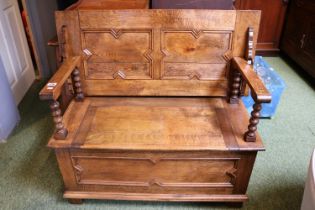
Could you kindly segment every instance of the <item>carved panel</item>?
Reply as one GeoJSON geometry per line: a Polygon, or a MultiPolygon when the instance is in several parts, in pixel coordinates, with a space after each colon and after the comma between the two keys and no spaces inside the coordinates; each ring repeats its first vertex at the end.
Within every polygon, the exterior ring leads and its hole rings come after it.
{"type": "Polygon", "coordinates": [[[193,79],[202,80],[216,80],[225,79],[227,68],[231,55],[231,49],[232,31],[217,31],[195,30],[165,30],[167,29],[161,31],[161,49],[163,57],[161,67],[161,79],[182,79],[189,80],[193,79]]]}
{"type": "Polygon", "coordinates": [[[96,185],[117,186],[157,187],[160,188],[183,188],[187,187],[194,188],[231,188],[235,185],[234,181],[235,177],[233,177],[239,158],[157,158],[119,157],[84,156],[83,156],[73,156],[72,161],[76,178],[78,184],[96,185]],[[96,165],[99,167],[94,167],[96,165]]]}
{"type": "Polygon", "coordinates": [[[107,29],[105,30],[83,30],[81,35],[82,43],[82,52],[85,59],[84,66],[85,64],[85,74],[88,79],[145,79],[152,79],[153,75],[152,61],[151,54],[153,50],[152,35],[152,29],[107,29]]]}

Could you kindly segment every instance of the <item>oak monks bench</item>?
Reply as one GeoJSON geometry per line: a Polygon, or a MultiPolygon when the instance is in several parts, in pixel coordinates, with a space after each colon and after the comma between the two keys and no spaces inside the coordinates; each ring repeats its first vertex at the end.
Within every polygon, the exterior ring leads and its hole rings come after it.
{"type": "Polygon", "coordinates": [[[212,10],[70,10],[56,13],[56,19],[59,43],[65,57],[64,62],[40,93],[40,98],[49,101],[56,129],[47,146],[54,149],[65,186],[64,197],[72,203],[80,203],[84,199],[141,200],[148,201],[179,201],[228,202],[234,204],[241,204],[248,199],[246,192],[257,152],[264,150],[261,138],[256,132],[262,103],[271,102],[271,96],[253,69],[252,62],[254,56],[260,17],[260,11],[212,10]],[[61,112],[58,101],[63,84],[68,82],[70,77],[75,97],[65,112],[61,112]],[[250,117],[238,97],[248,92],[248,87],[255,103],[250,117]]]}

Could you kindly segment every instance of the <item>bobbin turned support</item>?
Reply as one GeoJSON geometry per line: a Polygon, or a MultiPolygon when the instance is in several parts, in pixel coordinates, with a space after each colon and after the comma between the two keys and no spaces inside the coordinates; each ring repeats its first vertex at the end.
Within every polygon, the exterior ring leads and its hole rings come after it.
{"type": "Polygon", "coordinates": [[[229,101],[231,104],[239,102],[238,101],[240,93],[241,85],[246,83],[249,86],[253,100],[255,101],[249,122],[248,130],[244,133],[244,140],[247,142],[252,142],[256,141],[256,135],[257,127],[259,122],[260,112],[262,108],[262,103],[267,103],[271,102],[271,96],[269,92],[263,83],[254,70],[253,66],[254,54],[254,31],[252,27],[249,27],[248,30],[247,45],[245,54],[245,58],[237,57],[232,58],[232,68],[233,72],[231,72],[230,94],[229,101]]]}
{"type": "Polygon", "coordinates": [[[231,77],[230,90],[229,103],[233,104],[237,104],[239,101],[240,90],[241,84],[241,73],[237,71],[233,71],[231,74],[232,79],[231,77]]]}
{"type": "Polygon", "coordinates": [[[80,72],[78,68],[75,68],[72,73],[71,75],[73,83],[73,87],[75,95],[76,102],[77,101],[82,101],[84,100],[84,96],[83,92],[82,87],[80,76],[80,72]]]}
{"type": "Polygon", "coordinates": [[[63,120],[62,114],[58,100],[61,94],[62,88],[63,86],[70,76],[72,77],[74,86],[73,88],[75,93],[76,99],[82,101],[84,97],[81,85],[79,72],[78,68],[81,62],[81,56],[75,56],[67,58],[55,74],[43,88],[40,92],[40,98],[43,100],[50,100],[50,107],[55,125],[55,129],[54,138],[57,140],[62,140],[66,139],[68,132],[64,125],[63,120]]]}
{"type": "Polygon", "coordinates": [[[262,108],[262,107],[261,103],[259,103],[255,102],[253,106],[253,111],[251,113],[251,117],[249,121],[248,131],[244,134],[244,137],[245,141],[249,142],[253,142],[256,141],[256,134],[257,126],[259,122],[260,112],[262,108]]]}
{"type": "MultiPolygon", "coordinates": [[[[244,135],[244,141],[251,142],[256,141],[256,134],[257,126],[259,122],[260,112],[262,108],[262,103],[267,103],[271,102],[271,96],[269,92],[258,76],[253,69],[252,65],[249,65],[245,59],[237,57],[232,59],[232,64],[233,68],[240,73],[241,77],[248,85],[250,89],[253,100],[255,101],[249,122],[248,131],[244,135]]],[[[234,94],[239,91],[239,85],[235,85],[234,88],[237,88],[237,91],[231,93],[231,98],[233,99],[234,94]]],[[[234,97],[238,99],[238,95],[234,97]]]]}
{"type": "Polygon", "coordinates": [[[54,101],[54,100],[50,102],[50,108],[52,112],[53,119],[55,124],[55,129],[54,138],[58,140],[62,140],[66,139],[68,132],[68,131],[64,126],[63,122],[62,121],[63,119],[61,113],[60,105],[58,101],[54,101]]]}

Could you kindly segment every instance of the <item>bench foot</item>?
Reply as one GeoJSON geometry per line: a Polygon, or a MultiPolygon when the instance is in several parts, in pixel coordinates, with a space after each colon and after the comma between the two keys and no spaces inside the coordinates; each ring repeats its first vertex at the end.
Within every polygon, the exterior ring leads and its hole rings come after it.
{"type": "Polygon", "coordinates": [[[242,208],[243,206],[243,202],[229,202],[231,203],[227,203],[228,206],[234,208],[242,208]]]}
{"type": "Polygon", "coordinates": [[[81,199],[68,199],[68,202],[71,204],[82,204],[83,202],[83,200],[81,199]]]}

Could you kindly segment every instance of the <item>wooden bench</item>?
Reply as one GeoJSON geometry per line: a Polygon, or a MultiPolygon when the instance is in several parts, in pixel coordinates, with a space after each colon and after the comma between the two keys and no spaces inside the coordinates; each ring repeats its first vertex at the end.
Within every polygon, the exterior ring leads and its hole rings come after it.
{"type": "Polygon", "coordinates": [[[253,69],[251,64],[255,51],[260,15],[260,11],[184,10],[74,10],[55,13],[58,35],[66,60],[40,93],[40,99],[49,100],[56,129],[48,144],[55,151],[65,186],[64,197],[73,203],[79,203],[84,199],[109,199],[167,201],[196,201],[241,203],[248,199],[246,191],[257,152],[265,149],[256,130],[262,103],[271,102],[271,96],[253,69]],[[75,98],[62,116],[57,100],[60,95],[62,86],[71,77],[75,98]],[[250,89],[255,102],[250,119],[239,97],[245,92],[247,85],[250,89]]]}

